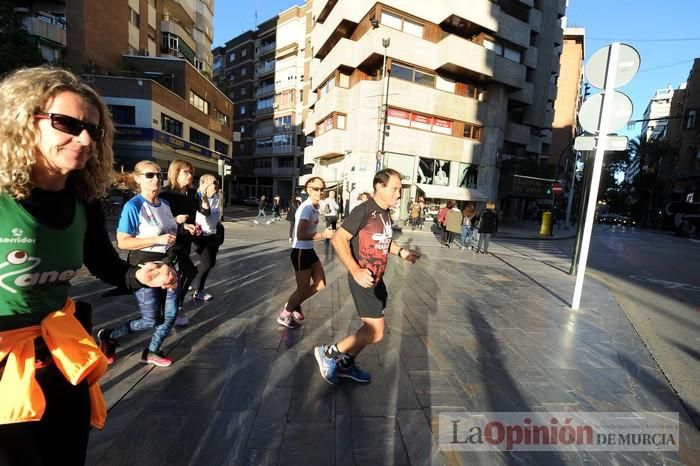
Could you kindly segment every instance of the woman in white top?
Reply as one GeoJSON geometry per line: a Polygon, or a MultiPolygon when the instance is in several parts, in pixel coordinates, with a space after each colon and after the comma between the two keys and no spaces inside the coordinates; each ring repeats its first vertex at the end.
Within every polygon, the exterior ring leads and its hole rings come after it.
{"type": "Polygon", "coordinates": [[[197,194],[199,205],[196,215],[196,228],[200,233],[195,242],[195,252],[199,255],[200,261],[198,274],[195,278],[193,284],[195,291],[192,299],[207,301],[212,299],[212,295],[204,291],[206,280],[210,270],[214,267],[218,250],[223,240],[223,227],[219,222],[221,215],[220,201],[218,181],[214,175],[206,174],[201,176],[197,194]]]}
{"type": "Polygon", "coordinates": [[[315,240],[329,239],[333,237],[334,230],[328,228],[322,232],[317,232],[319,221],[319,210],[322,194],[326,185],[321,177],[312,177],[305,183],[305,190],[309,197],[296,209],[294,235],[292,245],[291,258],[295,273],[297,286],[276,320],[279,324],[289,328],[295,328],[302,324],[305,318],[301,308],[303,302],[325,287],[325,273],[321,263],[313,248],[315,240]]]}

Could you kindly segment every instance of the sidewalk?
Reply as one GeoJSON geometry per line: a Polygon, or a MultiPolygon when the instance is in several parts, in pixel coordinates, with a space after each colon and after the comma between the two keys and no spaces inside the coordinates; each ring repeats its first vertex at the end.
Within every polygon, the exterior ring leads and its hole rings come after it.
{"type": "MultiPolygon", "coordinates": [[[[480,255],[441,247],[430,231],[402,232],[399,243],[419,246],[425,257],[412,267],[392,257],[386,279],[390,295],[385,339],[359,355],[358,364],[374,376],[369,386],[344,381],[336,388],[322,381],[311,348],[338,340],[359,326],[347,284],[347,274],[331,248],[320,241],[316,249],[325,267],[328,287],[304,305],[307,320],[303,328],[291,331],[278,326],[274,319],[293,289],[293,272],[289,261],[288,222],[256,225],[246,218],[225,223],[227,238],[208,281],[208,291],[216,297],[207,304],[185,303],[191,326],[173,331],[163,348],[176,361],[171,368],[146,367],[137,362],[148,335],[139,335],[118,348],[118,359],[101,381],[110,410],[106,428],[91,435],[88,464],[306,465],[577,464],[698,464],[700,439],[680,403],[605,286],[588,278],[580,312],[569,311],[574,278],[544,264],[518,255],[480,255]],[[567,452],[527,453],[441,451],[437,442],[439,412],[481,412],[510,411],[680,412],[680,452],[567,452]]],[[[73,293],[95,304],[95,329],[134,316],[136,307],[133,296],[99,299],[108,286],[88,279],[75,287],[73,293]]]]}

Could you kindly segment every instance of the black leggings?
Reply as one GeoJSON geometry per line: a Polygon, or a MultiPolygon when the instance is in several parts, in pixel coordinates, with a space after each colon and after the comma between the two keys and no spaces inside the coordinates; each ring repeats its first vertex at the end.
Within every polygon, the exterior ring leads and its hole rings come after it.
{"type": "Polygon", "coordinates": [[[178,287],[177,306],[182,307],[187,293],[197,273],[197,268],[189,257],[191,248],[191,242],[187,242],[186,244],[178,245],[177,254],[178,287]]]}
{"type": "Polygon", "coordinates": [[[36,378],[46,398],[46,409],[40,421],[0,425],[0,466],[11,465],[81,465],[85,463],[90,427],[91,410],[87,382],[83,381],[75,387],[67,381],[54,364],[44,368],[37,369],[36,378]]]}
{"type": "Polygon", "coordinates": [[[216,263],[216,257],[219,247],[219,241],[216,235],[211,235],[207,236],[204,236],[199,239],[195,248],[195,252],[199,255],[200,263],[198,268],[199,272],[197,276],[195,291],[203,291],[205,287],[205,283],[209,273],[216,263]]]}

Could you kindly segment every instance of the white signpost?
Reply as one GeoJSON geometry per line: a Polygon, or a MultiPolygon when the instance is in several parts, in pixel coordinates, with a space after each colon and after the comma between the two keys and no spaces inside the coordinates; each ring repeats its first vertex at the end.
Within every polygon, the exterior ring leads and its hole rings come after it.
{"type": "Polygon", "coordinates": [[[594,142],[595,152],[592,178],[586,211],[582,242],[571,309],[575,311],[579,309],[589,251],[595,212],[605,150],[610,146],[608,133],[613,131],[626,122],[632,114],[631,103],[628,98],[614,89],[628,83],[638,71],[640,63],[639,55],[635,49],[628,45],[615,42],[597,51],[591,58],[586,67],[586,77],[590,84],[603,90],[599,97],[595,96],[584,103],[579,114],[583,113],[586,125],[596,127],[586,129],[597,136],[594,142]],[[630,114],[624,119],[624,114],[615,110],[615,105],[623,105],[630,114]],[[589,121],[598,116],[595,126],[589,121]],[[584,110],[589,102],[588,109],[584,110]],[[600,108],[599,112],[594,110],[600,108]]]}

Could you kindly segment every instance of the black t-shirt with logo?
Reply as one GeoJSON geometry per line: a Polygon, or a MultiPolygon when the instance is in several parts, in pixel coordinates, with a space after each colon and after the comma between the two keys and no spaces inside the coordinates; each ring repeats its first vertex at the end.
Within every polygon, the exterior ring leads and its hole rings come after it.
{"type": "Polygon", "coordinates": [[[363,268],[370,270],[375,280],[375,284],[380,281],[385,271],[392,239],[392,224],[389,211],[378,206],[374,200],[371,199],[355,207],[347,218],[342,222],[342,227],[353,236],[350,242],[353,256],[357,263],[363,268]]]}

